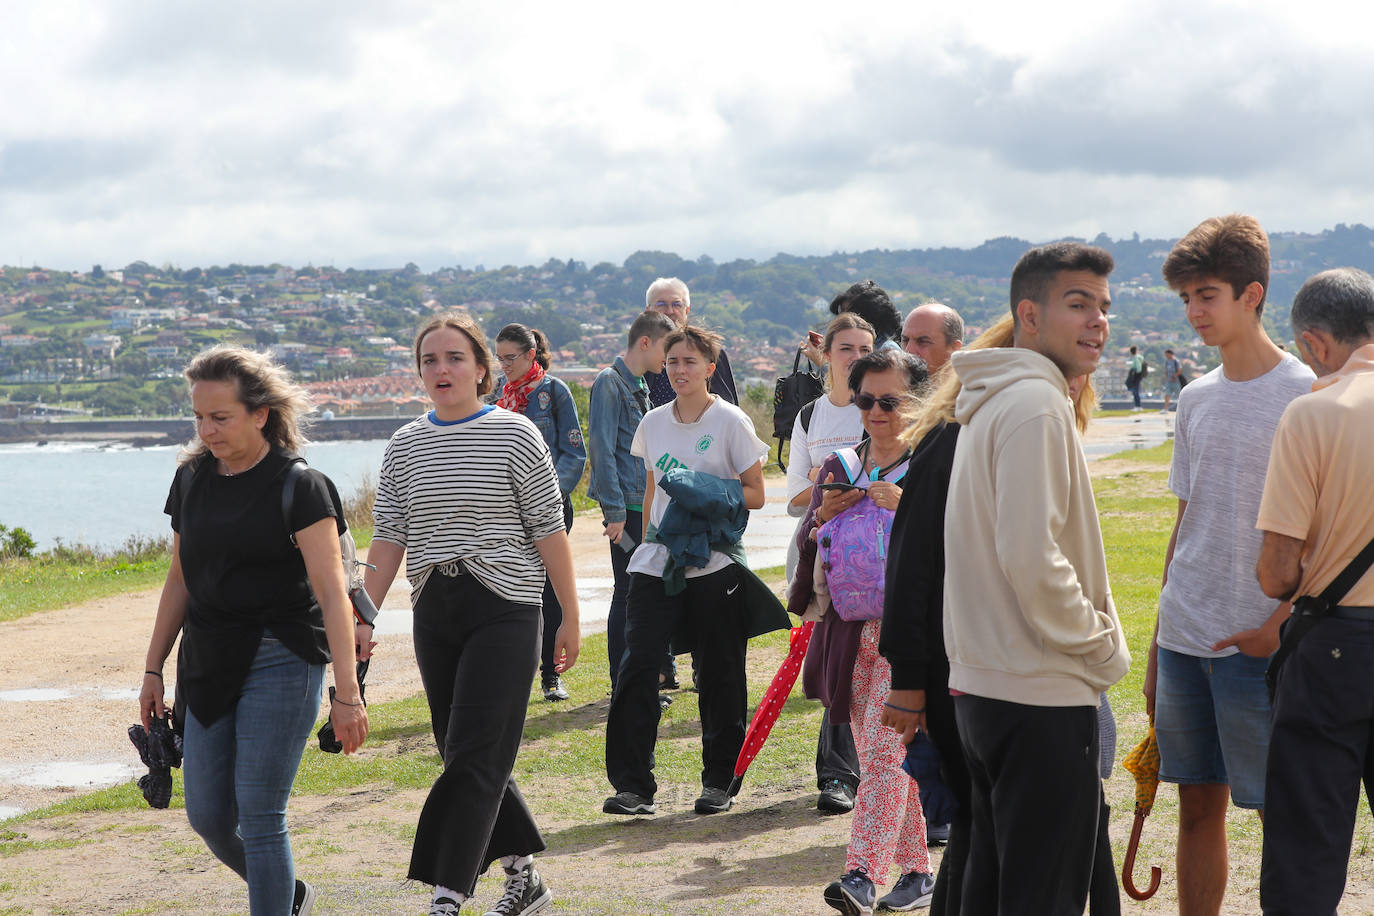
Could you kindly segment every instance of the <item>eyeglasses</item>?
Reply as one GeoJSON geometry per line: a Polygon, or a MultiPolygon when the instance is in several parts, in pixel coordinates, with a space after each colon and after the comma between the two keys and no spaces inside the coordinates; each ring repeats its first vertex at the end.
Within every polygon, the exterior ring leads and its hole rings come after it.
{"type": "Polygon", "coordinates": [[[508,366],[523,355],[518,353],[506,356],[497,355],[496,358],[499,363],[504,366],[508,366]]]}
{"type": "Polygon", "coordinates": [[[860,393],[853,396],[853,403],[862,411],[869,411],[876,405],[886,412],[891,413],[897,410],[902,405],[902,399],[896,396],[889,395],[877,398],[867,393],[860,393]]]}

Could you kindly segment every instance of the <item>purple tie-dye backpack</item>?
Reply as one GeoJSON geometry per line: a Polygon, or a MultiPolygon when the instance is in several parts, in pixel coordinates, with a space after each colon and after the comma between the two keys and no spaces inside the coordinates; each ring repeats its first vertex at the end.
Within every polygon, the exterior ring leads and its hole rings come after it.
{"type": "MultiPolygon", "coordinates": [[[[880,618],[883,612],[886,559],[894,512],[877,506],[865,495],[860,501],[820,527],[817,534],[818,548],[832,604],[843,620],[867,620],[880,618]]],[[[842,463],[850,482],[866,490],[870,480],[863,474],[862,462],[853,448],[845,448],[835,453],[842,463]]],[[[882,479],[896,484],[908,469],[904,461],[883,475],[882,479]]]]}

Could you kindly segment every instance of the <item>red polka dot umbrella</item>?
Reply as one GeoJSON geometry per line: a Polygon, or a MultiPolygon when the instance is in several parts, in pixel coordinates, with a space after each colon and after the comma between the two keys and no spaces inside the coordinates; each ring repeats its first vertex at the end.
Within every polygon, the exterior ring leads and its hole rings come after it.
{"type": "Polygon", "coordinates": [[[760,751],[789,696],[798,676],[811,639],[814,623],[808,622],[791,629],[789,651],[766,691],[746,731],[743,745],[734,768],[734,776],[728,791],[730,797],[736,796],[741,788],[744,775],[760,751]]]}

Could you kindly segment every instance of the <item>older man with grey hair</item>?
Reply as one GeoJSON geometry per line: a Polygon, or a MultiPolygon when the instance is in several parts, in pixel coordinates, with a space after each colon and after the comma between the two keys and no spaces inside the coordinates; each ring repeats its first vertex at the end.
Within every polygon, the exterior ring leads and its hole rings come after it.
{"type": "Polygon", "coordinates": [[[1256,571],[1261,586],[1268,597],[1293,601],[1293,611],[1270,671],[1278,674],[1267,763],[1261,901],[1265,915],[1335,913],[1345,886],[1360,783],[1374,790],[1374,606],[1374,514],[1369,511],[1374,488],[1374,278],[1360,269],[1342,268],[1323,272],[1307,280],[1294,299],[1290,317],[1303,358],[1318,376],[1310,392],[1291,401],[1281,417],[1272,446],[1257,523],[1264,536],[1256,571]]]}
{"type": "MultiPolygon", "coordinates": [[[[646,310],[660,312],[668,316],[680,327],[687,325],[691,309],[690,292],[682,279],[661,277],[654,280],[646,291],[646,310]]],[[[709,391],[738,406],[739,399],[730,364],[726,351],[722,348],[717,359],[715,371],[709,382],[709,391]]],[[[666,370],[661,372],[646,372],[643,377],[649,389],[652,407],[658,407],[673,401],[675,397],[666,370]]]]}
{"type": "Polygon", "coordinates": [[[932,302],[920,305],[911,311],[903,323],[900,342],[902,349],[926,362],[928,371],[932,376],[947,364],[950,354],[962,347],[964,335],[964,322],[955,310],[942,303],[932,302]]]}

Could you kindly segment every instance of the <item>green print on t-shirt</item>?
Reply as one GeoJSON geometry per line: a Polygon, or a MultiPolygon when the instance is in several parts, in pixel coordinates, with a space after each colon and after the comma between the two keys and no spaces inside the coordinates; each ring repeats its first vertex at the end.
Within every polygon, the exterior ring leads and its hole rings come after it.
{"type": "Polygon", "coordinates": [[[665,452],[656,463],[655,467],[665,474],[671,470],[678,467],[685,467],[685,465],[678,461],[668,453],[665,452]]]}

